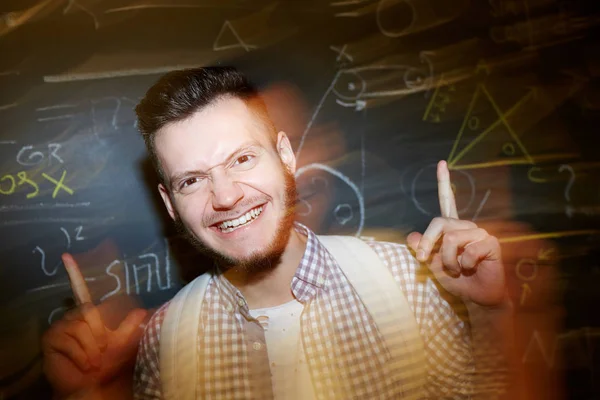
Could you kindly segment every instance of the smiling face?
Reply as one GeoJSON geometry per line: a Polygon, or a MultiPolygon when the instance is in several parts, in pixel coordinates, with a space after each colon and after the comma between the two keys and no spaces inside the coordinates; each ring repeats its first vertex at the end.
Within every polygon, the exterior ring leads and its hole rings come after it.
{"type": "Polygon", "coordinates": [[[295,170],[295,159],[287,136],[281,131],[273,141],[274,136],[249,104],[241,99],[232,97],[221,97],[185,120],[164,126],[157,134],[155,141],[156,152],[166,179],[165,185],[159,185],[159,191],[170,215],[196,245],[222,263],[249,269],[259,269],[276,263],[283,252],[293,228],[295,189],[293,174],[295,170]]]}

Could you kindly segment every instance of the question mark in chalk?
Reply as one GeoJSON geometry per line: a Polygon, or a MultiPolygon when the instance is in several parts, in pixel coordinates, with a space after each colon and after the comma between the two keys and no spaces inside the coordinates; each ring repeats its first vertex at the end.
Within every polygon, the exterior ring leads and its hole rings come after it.
{"type": "MultiPolygon", "coordinates": [[[[559,172],[562,172],[566,170],[569,171],[569,172],[571,176],[569,180],[565,189],[564,195],[567,202],[570,202],[570,191],[573,184],[575,180],[576,175],[573,169],[570,165],[565,164],[561,164],[559,168],[559,172]]],[[[566,209],[566,213],[570,218],[572,215],[573,210],[571,206],[567,206],[566,209]]]]}

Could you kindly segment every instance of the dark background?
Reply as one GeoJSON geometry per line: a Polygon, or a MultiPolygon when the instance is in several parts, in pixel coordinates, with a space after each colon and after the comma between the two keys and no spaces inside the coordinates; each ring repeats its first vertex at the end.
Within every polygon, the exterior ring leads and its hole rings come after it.
{"type": "Polygon", "coordinates": [[[39,337],[69,307],[70,289],[59,255],[66,251],[76,253],[96,302],[122,293],[137,297],[148,308],[168,300],[186,280],[201,272],[206,265],[174,232],[155,189],[157,183],[135,125],[134,106],[161,73],[178,68],[218,64],[237,66],[276,100],[269,103],[285,116],[275,123],[288,132],[298,156],[299,219],[319,233],[339,233],[401,241],[412,230],[423,230],[438,212],[434,163],[441,159],[449,160],[461,218],[473,219],[502,239],[510,288],[518,314],[519,355],[530,398],[600,398],[596,372],[600,357],[594,353],[600,334],[597,288],[600,280],[598,221],[600,212],[599,143],[600,77],[599,8],[596,1],[514,0],[381,0],[329,1],[67,0],[63,1],[3,1],[0,7],[0,306],[0,398],[37,398],[50,396],[41,374],[39,337]]]}

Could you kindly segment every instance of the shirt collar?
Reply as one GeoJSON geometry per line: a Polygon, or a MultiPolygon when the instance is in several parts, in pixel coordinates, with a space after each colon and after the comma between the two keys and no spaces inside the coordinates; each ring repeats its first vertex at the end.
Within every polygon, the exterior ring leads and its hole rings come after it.
{"type": "Polygon", "coordinates": [[[318,290],[326,289],[328,285],[328,279],[331,273],[331,267],[332,259],[330,254],[320,242],[316,234],[308,228],[296,221],[295,228],[298,233],[305,235],[307,239],[305,251],[300,263],[292,280],[292,291],[294,295],[299,301],[303,303],[311,299],[317,294],[318,290]]]}
{"type": "MultiPolygon", "coordinates": [[[[305,251],[296,271],[295,275],[292,279],[291,286],[292,292],[298,301],[305,303],[314,297],[319,290],[327,288],[333,260],[331,256],[324,246],[319,241],[317,235],[304,225],[296,221],[293,226],[297,233],[301,234],[307,238],[305,251]]],[[[220,273],[216,269],[217,284],[224,297],[225,302],[235,307],[238,306],[243,310],[247,311],[247,305],[244,297],[240,291],[220,273]]]]}

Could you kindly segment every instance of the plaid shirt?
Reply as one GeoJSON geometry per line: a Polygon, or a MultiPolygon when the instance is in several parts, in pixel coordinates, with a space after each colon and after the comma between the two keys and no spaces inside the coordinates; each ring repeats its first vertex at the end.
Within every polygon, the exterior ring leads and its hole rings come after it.
{"type": "MultiPolygon", "coordinates": [[[[301,321],[302,342],[310,371],[315,393],[318,399],[399,398],[399,384],[386,374],[385,365],[390,356],[384,341],[371,317],[336,262],[314,233],[300,224],[296,224],[296,230],[307,237],[306,250],[291,283],[292,294],[304,305],[301,321]]],[[[198,383],[206,399],[268,399],[273,397],[265,337],[260,323],[250,316],[247,304],[241,293],[224,277],[217,275],[210,282],[207,288],[201,313],[201,338],[197,341],[202,372],[198,383]]],[[[440,294],[427,272],[404,245],[380,242],[368,242],[391,272],[406,297],[415,316],[425,346],[427,378],[425,388],[428,398],[468,398],[473,393],[472,380],[474,368],[468,325],[456,313],[453,308],[440,294]]],[[[139,348],[134,377],[134,398],[139,399],[162,399],[159,365],[159,350],[160,330],[168,302],[155,313],[147,326],[139,348]]]]}

